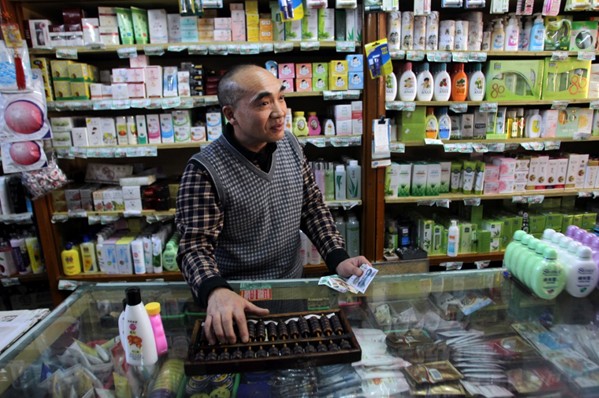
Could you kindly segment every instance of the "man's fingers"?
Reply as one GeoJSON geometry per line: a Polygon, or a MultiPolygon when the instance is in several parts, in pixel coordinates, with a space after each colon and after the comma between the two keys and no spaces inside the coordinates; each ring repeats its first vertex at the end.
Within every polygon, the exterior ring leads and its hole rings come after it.
{"type": "Polygon", "coordinates": [[[236,311],[233,316],[238,329],[240,339],[242,343],[247,343],[249,340],[249,334],[246,321],[245,313],[242,311],[236,311]]]}
{"type": "Polygon", "coordinates": [[[212,319],[213,319],[211,315],[207,315],[205,320],[204,327],[204,332],[207,339],[210,345],[212,345],[216,344],[216,339],[213,332],[212,325],[212,319]]]}
{"type": "Polygon", "coordinates": [[[234,344],[236,341],[236,336],[234,328],[233,318],[233,314],[228,313],[221,318],[223,330],[224,335],[224,339],[220,339],[221,343],[225,343],[234,344]]]}
{"type": "Polygon", "coordinates": [[[222,318],[220,313],[218,313],[212,316],[212,329],[215,335],[216,340],[221,343],[223,343],[226,341],[222,323],[222,318]]]}

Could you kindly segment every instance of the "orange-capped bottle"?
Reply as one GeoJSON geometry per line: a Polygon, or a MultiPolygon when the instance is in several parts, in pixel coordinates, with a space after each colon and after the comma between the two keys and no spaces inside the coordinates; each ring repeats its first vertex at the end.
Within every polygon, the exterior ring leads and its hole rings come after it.
{"type": "Polygon", "coordinates": [[[464,70],[464,63],[457,63],[456,66],[455,73],[452,78],[451,101],[465,101],[467,97],[468,91],[468,78],[464,70]]]}

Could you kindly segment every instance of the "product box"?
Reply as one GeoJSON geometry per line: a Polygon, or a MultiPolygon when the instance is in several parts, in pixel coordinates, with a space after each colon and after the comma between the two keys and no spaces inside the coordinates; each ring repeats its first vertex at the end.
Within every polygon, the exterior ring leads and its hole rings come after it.
{"type": "Polygon", "coordinates": [[[148,98],[161,98],[163,94],[162,66],[147,66],[144,71],[146,88],[146,94],[148,98]]]}
{"type": "Polygon", "coordinates": [[[595,188],[595,183],[597,179],[597,175],[599,174],[599,160],[595,159],[588,159],[587,165],[585,173],[585,177],[584,188],[595,188]]]}
{"type": "Polygon", "coordinates": [[[426,192],[428,172],[428,164],[421,162],[417,162],[412,165],[412,167],[411,196],[425,196],[426,192]]]}
{"type": "Polygon", "coordinates": [[[414,111],[403,111],[399,117],[398,123],[399,141],[402,142],[422,142],[425,137],[425,129],[426,107],[416,107],[414,111]]]}
{"type": "Polygon", "coordinates": [[[52,146],[55,147],[68,147],[73,146],[71,134],[69,131],[61,131],[63,132],[57,131],[53,131],[52,136],[52,146]]]}
{"type": "Polygon", "coordinates": [[[71,98],[72,97],[71,88],[71,83],[68,81],[62,81],[54,80],[53,83],[53,89],[56,100],[67,100],[71,98]]]}
{"type": "Polygon", "coordinates": [[[164,113],[159,115],[160,123],[161,139],[162,143],[175,143],[174,134],[173,119],[171,113],[164,113]]]}
{"type": "Polygon", "coordinates": [[[318,40],[323,41],[330,41],[335,40],[334,34],[335,30],[335,8],[319,8],[318,11],[318,40]]]}
{"type": "Polygon", "coordinates": [[[129,67],[132,68],[144,68],[148,66],[149,66],[149,56],[140,54],[139,54],[135,57],[133,57],[129,58],[129,67]]]}
{"type": "Polygon", "coordinates": [[[555,159],[549,159],[547,177],[547,188],[551,188],[555,189],[560,188],[564,188],[566,181],[568,165],[568,158],[557,158],[555,159]]]}
{"type": "Polygon", "coordinates": [[[351,134],[356,135],[363,135],[363,105],[362,101],[351,101],[351,117],[352,123],[351,134]]]}
{"type": "Polygon", "coordinates": [[[439,193],[449,193],[450,188],[451,168],[451,162],[440,162],[441,170],[441,179],[439,189],[439,193]]]}
{"type": "Polygon", "coordinates": [[[115,245],[117,266],[117,273],[122,274],[133,274],[133,264],[131,252],[131,243],[135,238],[131,236],[124,236],[117,241],[115,245]]]}
{"type": "Polygon", "coordinates": [[[161,137],[160,116],[157,114],[148,114],[146,116],[148,136],[148,140],[150,144],[158,144],[162,142],[161,137]]]}
{"type": "Polygon", "coordinates": [[[285,39],[287,41],[302,41],[302,20],[293,20],[291,21],[284,21],[284,25],[285,39]]]}
{"type": "Polygon", "coordinates": [[[554,100],[583,99],[588,97],[591,62],[590,60],[581,60],[571,57],[564,60],[558,61],[554,61],[549,58],[545,59],[544,71],[541,80],[543,84],[541,100],[554,100]]]}
{"type": "Polygon", "coordinates": [[[279,63],[278,66],[278,75],[279,79],[288,79],[295,78],[295,65],[292,63],[279,63]]]}
{"type": "Polygon", "coordinates": [[[191,112],[188,110],[176,110],[172,112],[174,131],[174,137],[175,142],[191,142],[191,112]]]}
{"type": "Polygon", "coordinates": [[[315,78],[320,78],[325,80],[329,80],[328,79],[329,64],[324,62],[317,62],[312,64],[312,77],[315,78]]]}
{"type": "Polygon", "coordinates": [[[410,196],[411,189],[411,185],[412,163],[401,163],[397,165],[397,188],[395,196],[404,197],[410,196]]]}
{"type": "Polygon", "coordinates": [[[572,21],[572,31],[570,37],[570,51],[595,51],[597,43],[597,36],[599,23],[596,21],[572,21]]]}
{"type": "Polygon", "coordinates": [[[94,78],[93,79],[93,74],[92,69],[89,64],[79,63],[71,63],[67,65],[68,75],[72,82],[92,82],[94,78]]]}
{"type": "Polygon", "coordinates": [[[295,76],[298,78],[311,78],[312,76],[312,64],[310,63],[299,63],[295,64],[295,76]]]}
{"type": "Polygon", "coordinates": [[[89,146],[100,146],[104,145],[102,135],[102,125],[101,118],[97,117],[87,117],[86,120],[86,124],[88,135],[88,140],[89,146]]]}
{"type": "Polygon", "coordinates": [[[101,27],[110,27],[117,28],[118,24],[115,7],[98,7],[99,23],[101,27]]]}
{"type": "Polygon", "coordinates": [[[208,141],[213,141],[220,137],[222,133],[222,127],[223,129],[222,120],[222,116],[220,112],[206,112],[206,125],[207,137],[208,141]]]}
{"type": "Polygon", "coordinates": [[[346,56],[346,60],[349,72],[364,72],[364,56],[361,54],[351,54],[346,56]]]}
{"type": "Polygon", "coordinates": [[[119,45],[119,33],[117,27],[110,27],[100,26],[99,28],[100,40],[101,44],[109,46],[112,45],[119,45]]]}
{"type": "Polygon", "coordinates": [[[568,162],[568,167],[566,177],[566,188],[584,188],[586,167],[588,162],[589,156],[588,154],[567,154],[568,162]]]}
{"type": "Polygon", "coordinates": [[[69,65],[73,64],[73,61],[65,60],[51,60],[50,65],[52,73],[52,77],[53,81],[62,80],[69,80],[70,78],[69,69],[69,65]]]}
{"type": "Polygon", "coordinates": [[[328,90],[328,76],[323,78],[321,77],[313,77],[312,80],[312,91],[319,92],[328,90]]]}
{"type": "Polygon", "coordinates": [[[295,91],[298,92],[311,92],[312,90],[312,79],[310,78],[298,78],[293,80],[295,80],[295,91]]]}
{"type": "Polygon", "coordinates": [[[593,117],[593,110],[588,108],[583,108],[570,107],[559,111],[557,131],[556,137],[564,137],[578,139],[585,139],[591,136],[593,117]]]}
{"type": "Polygon", "coordinates": [[[350,71],[348,77],[348,89],[351,90],[360,90],[364,89],[364,73],[362,72],[354,72],[350,71]]]}
{"type": "Polygon", "coordinates": [[[129,97],[129,93],[128,84],[124,83],[117,83],[111,85],[112,98],[115,99],[128,99],[129,97]]]}
{"type": "Polygon", "coordinates": [[[35,48],[42,47],[49,47],[50,43],[49,26],[52,24],[50,20],[40,19],[33,19],[28,21],[31,38],[31,47],[35,48]]]}
{"type": "Polygon", "coordinates": [[[432,220],[422,218],[418,220],[418,241],[419,247],[428,252],[431,250],[432,244],[433,226],[434,228],[435,222],[432,220]]]}
{"type": "Polygon", "coordinates": [[[529,232],[533,234],[542,234],[546,227],[546,218],[545,214],[530,214],[529,212],[529,232]]]}
{"type": "Polygon", "coordinates": [[[541,99],[541,94],[543,86],[543,80],[544,60],[489,60],[486,74],[486,88],[485,97],[488,101],[509,100],[515,100],[520,101],[528,99],[533,100],[541,99]]]}
{"type": "Polygon", "coordinates": [[[446,253],[443,249],[443,237],[446,233],[445,228],[441,224],[436,224],[433,226],[432,235],[431,250],[428,254],[436,255],[440,255],[446,253]]]}
{"type": "Polygon", "coordinates": [[[459,253],[469,253],[473,251],[473,225],[469,223],[459,223],[460,232],[459,253]]]}
{"type": "Polygon", "coordinates": [[[104,190],[103,193],[103,201],[104,211],[120,211],[124,210],[124,205],[122,193],[120,187],[112,187],[104,190]]]}
{"type": "Polygon", "coordinates": [[[168,42],[172,43],[176,43],[181,42],[181,15],[177,13],[178,14],[167,14],[168,36],[168,42]]]}
{"type": "Polygon", "coordinates": [[[166,10],[162,9],[151,9],[147,11],[148,24],[149,28],[149,41],[153,44],[164,43],[168,43],[168,29],[167,14],[166,10]]]}
{"type": "Polygon", "coordinates": [[[77,127],[79,128],[74,128],[71,130],[72,144],[73,146],[78,147],[85,147],[89,146],[89,142],[88,137],[87,128],[83,127],[77,127]]]}
{"type": "Polygon", "coordinates": [[[108,146],[112,146],[117,145],[117,135],[115,125],[115,120],[109,116],[105,118],[100,118],[100,124],[101,128],[100,132],[102,137],[102,145],[108,146]]]}
{"type": "MultiPolygon", "coordinates": [[[[400,182],[400,164],[393,162],[388,166],[386,167],[385,178],[385,186],[384,188],[385,198],[393,198],[398,197],[398,190],[400,182]]],[[[411,176],[411,164],[407,164],[410,170],[406,175],[411,176]]],[[[407,184],[404,183],[409,189],[411,181],[407,181],[407,184]]],[[[405,194],[402,196],[409,196],[409,191],[405,194]]]]}

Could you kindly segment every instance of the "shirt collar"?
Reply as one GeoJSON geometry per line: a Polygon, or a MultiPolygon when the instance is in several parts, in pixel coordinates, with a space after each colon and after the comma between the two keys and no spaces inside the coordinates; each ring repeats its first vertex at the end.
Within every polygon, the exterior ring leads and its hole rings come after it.
{"type": "Polygon", "coordinates": [[[260,168],[264,170],[269,168],[272,155],[276,151],[277,146],[276,142],[268,143],[258,152],[251,151],[242,145],[235,136],[233,126],[227,123],[225,127],[223,135],[232,146],[251,162],[259,165],[260,168]]]}

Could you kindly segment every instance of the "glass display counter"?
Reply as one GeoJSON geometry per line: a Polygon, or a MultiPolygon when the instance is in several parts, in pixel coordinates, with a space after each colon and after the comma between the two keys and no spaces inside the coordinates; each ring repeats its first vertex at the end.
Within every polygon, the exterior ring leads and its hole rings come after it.
{"type": "Polygon", "coordinates": [[[342,310],[363,351],[359,362],[257,372],[192,377],[184,374],[183,364],[187,359],[194,323],[204,315],[193,302],[186,283],[112,283],[83,285],[0,357],[0,397],[127,397],[131,396],[162,397],[199,397],[386,396],[476,395],[483,396],[599,396],[599,294],[596,289],[588,298],[572,298],[564,292],[555,301],[538,299],[504,275],[501,269],[453,272],[377,276],[364,296],[338,292],[319,284],[317,279],[237,282],[232,285],[246,297],[266,299],[258,304],[270,308],[271,314],[301,311],[317,314],[326,310],[342,310]],[[155,301],[161,303],[161,313],[169,344],[169,353],[153,368],[126,367],[118,338],[118,321],[126,286],[140,286],[144,303],[155,301]]]}

